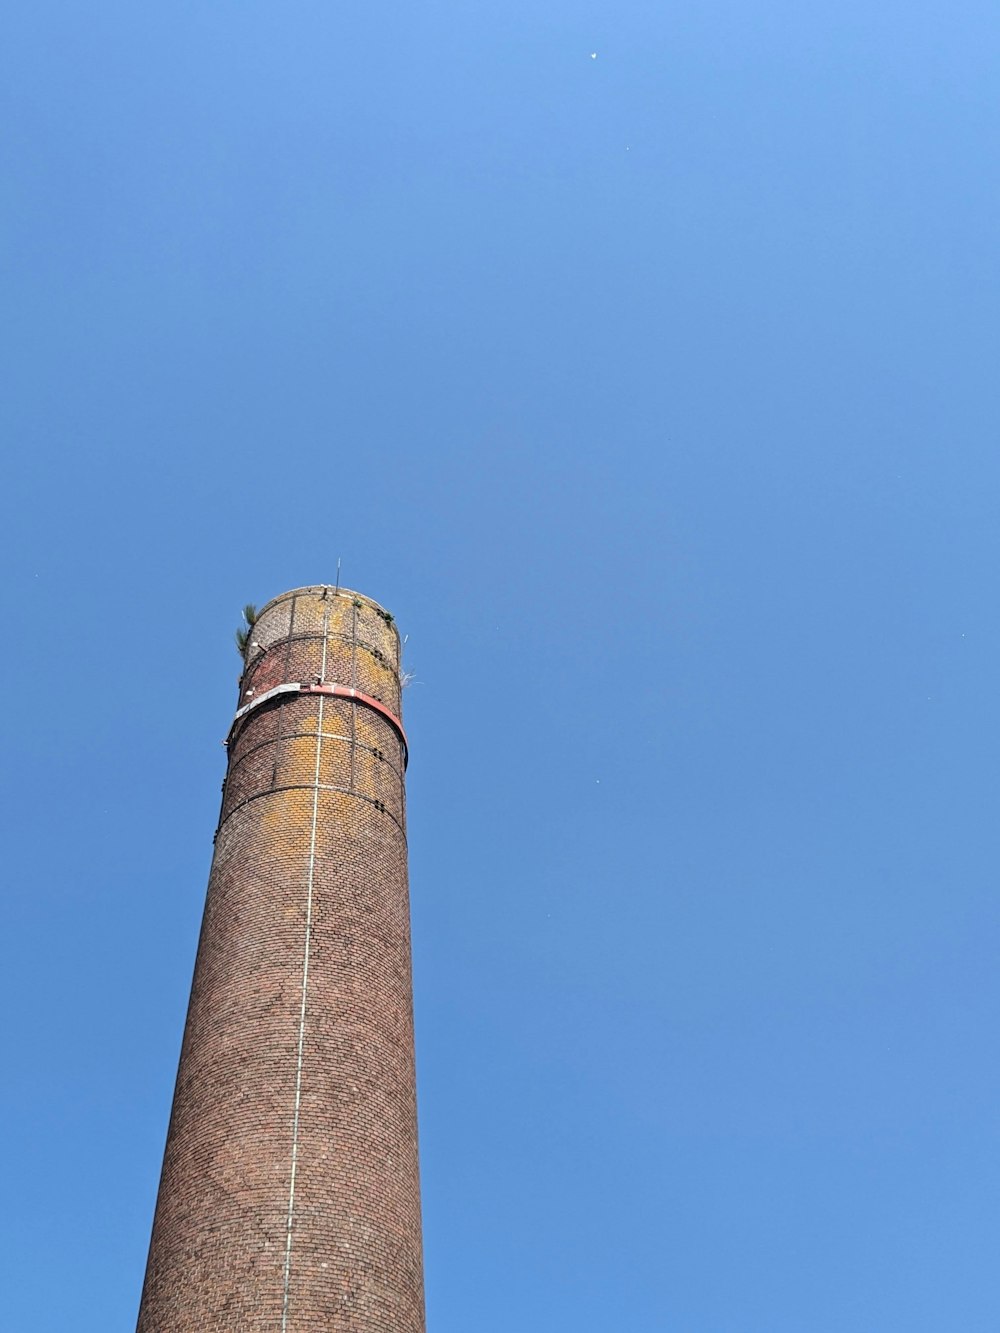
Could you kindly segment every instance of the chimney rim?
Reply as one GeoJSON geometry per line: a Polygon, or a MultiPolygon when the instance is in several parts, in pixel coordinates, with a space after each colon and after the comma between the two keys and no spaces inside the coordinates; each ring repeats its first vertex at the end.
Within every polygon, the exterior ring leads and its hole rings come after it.
{"type": "Polygon", "coordinates": [[[338,589],[333,585],[305,585],[290,589],[270,599],[258,609],[255,624],[268,611],[278,604],[294,596],[306,594],[320,595],[324,593],[340,598],[357,599],[374,610],[390,617],[389,624],[399,638],[399,632],[392,613],[373,598],[363,593],[342,586],[338,589]]]}

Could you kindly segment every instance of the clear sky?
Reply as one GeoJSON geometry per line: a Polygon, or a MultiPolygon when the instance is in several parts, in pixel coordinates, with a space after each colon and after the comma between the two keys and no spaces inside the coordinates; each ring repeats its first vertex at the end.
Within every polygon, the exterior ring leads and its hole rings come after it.
{"type": "Polygon", "coordinates": [[[1000,16],[986,0],[705,0],[508,0],[503,4],[224,0],[33,0],[6,13],[2,38],[3,562],[4,812],[1,1325],[19,1333],[128,1333],[134,1325],[235,698],[239,607],[335,575],[390,607],[409,638],[410,826],[429,1333],[994,1333],[1000,1328],[998,1066],[998,301],[1000,16]]]}

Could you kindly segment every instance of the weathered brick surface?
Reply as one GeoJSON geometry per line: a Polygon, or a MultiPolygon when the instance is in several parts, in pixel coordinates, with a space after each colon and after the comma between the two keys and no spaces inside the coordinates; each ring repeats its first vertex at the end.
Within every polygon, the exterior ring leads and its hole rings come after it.
{"type": "MultiPolygon", "coordinates": [[[[141,1333],[420,1333],[424,1331],[402,745],[392,725],[371,709],[339,698],[291,695],[252,710],[234,731],[138,1324],[141,1333]]],[[[253,630],[240,704],[285,681],[325,680],[354,685],[399,715],[399,639],[394,627],[368,599],[319,587],[295,590],[267,604],[253,630]]]]}

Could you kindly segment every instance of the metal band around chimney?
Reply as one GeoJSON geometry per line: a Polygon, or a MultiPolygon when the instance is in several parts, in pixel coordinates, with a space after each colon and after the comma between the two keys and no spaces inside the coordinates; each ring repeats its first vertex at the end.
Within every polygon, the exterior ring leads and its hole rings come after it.
{"type": "Polygon", "coordinates": [[[334,683],[314,683],[290,682],[277,685],[238,709],[224,744],[229,745],[232,738],[233,731],[241,720],[252,711],[277,697],[288,694],[330,696],[350,699],[371,709],[387,720],[397,734],[402,744],[404,770],[408,765],[408,742],[400,719],[380,701],[352,687],[334,683]]]}

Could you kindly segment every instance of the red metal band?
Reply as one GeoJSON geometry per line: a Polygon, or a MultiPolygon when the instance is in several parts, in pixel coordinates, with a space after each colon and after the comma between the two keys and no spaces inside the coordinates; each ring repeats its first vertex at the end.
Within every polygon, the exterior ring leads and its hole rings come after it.
{"type": "Polygon", "coordinates": [[[404,769],[408,766],[408,743],[401,720],[380,701],[350,686],[324,682],[308,683],[289,682],[274,687],[238,709],[224,744],[229,745],[233,730],[239,721],[254,709],[276,697],[291,693],[306,695],[321,695],[348,698],[369,708],[378,713],[391,725],[398,735],[402,744],[404,769]]]}

